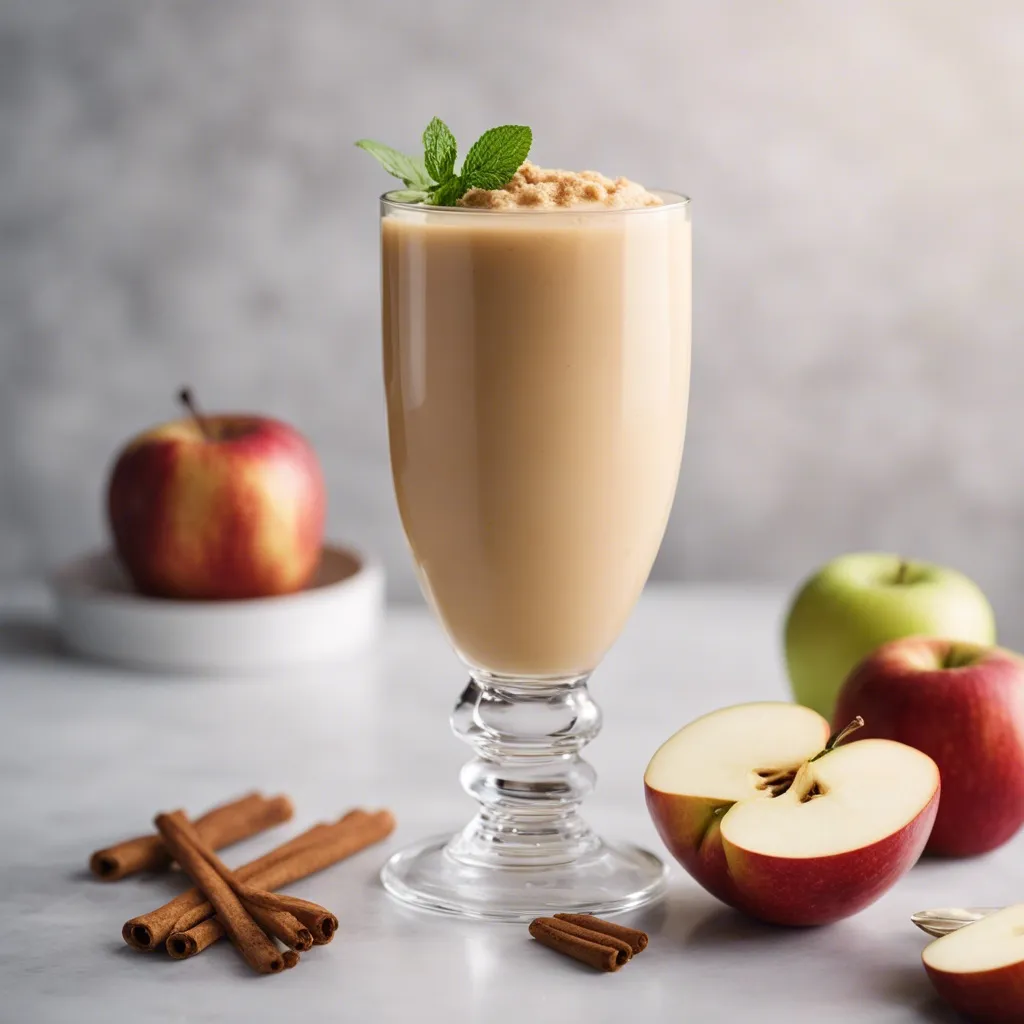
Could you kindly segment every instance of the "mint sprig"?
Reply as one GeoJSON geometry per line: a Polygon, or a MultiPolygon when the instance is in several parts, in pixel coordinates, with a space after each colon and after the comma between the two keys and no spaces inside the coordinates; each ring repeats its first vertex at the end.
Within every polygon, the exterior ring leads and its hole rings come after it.
{"type": "Polygon", "coordinates": [[[457,145],[453,134],[444,122],[435,116],[423,133],[424,158],[411,157],[380,143],[365,139],[355,144],[370,153],[388,172],[402,181],[406,189],[391,193],[392,198],[402,202],[444,206],[454,205],[470,188],[495,189],[505,187],[528,156],[532,143],[532,132],[529,127],[516,125],[501,126],[488,130],[470,147],[460,171],[456,174],[457,145]]]}

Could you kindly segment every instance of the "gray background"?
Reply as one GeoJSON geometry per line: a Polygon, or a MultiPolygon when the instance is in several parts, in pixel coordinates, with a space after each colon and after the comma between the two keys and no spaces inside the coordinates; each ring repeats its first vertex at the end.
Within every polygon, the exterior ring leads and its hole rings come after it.
{"type": "Polygon", "coordinates": [[[1016,0],[946,0],[551,2],[260,0],[0,0],[0,576],[31,575],[103,537],[100,497],[111,453],[133,431],[174,414],[172,393],[189,380],[209,408],[247,407],[291,419],[315,441],[329,474],[331,534],[367,544],[386,560],[395,596],[416,592],[390,492],[379,367],[375,196],[389,181],[351,142],[364,134],[412,148],[429,117],[440,113],[465,141],[496,122],[532,124],[540,162],[602,170],[684,190],[695,198],[695,365],[691,422],[678,501],[656,574],[665,577],[794,581],[823,559],[855,547],[893,548],[957,565],[977,577],[995,601],[1006,638],[1024,643],[1018,592],[1024,580],[1024,437],[1019,396],[1024,369],[1022,273],[1024,132],[1024,7],[1016,0]]]}

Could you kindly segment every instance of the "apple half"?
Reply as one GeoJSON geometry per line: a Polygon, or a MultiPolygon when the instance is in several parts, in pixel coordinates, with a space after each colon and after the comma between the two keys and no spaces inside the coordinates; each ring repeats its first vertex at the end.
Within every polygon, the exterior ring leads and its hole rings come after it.
{"type": "Polygon", "coordinates": [[[937,991],[954,1009],[980,1024],[1020,1024],[1024,1019],[1024,904],[1017,904],[934,941],[923,952],[923,962],[929,977],[937,991]]]}
{"type": "Polygon", "coordinates": [[[904,744],[875,738],[839,747],[842,734],[830,741],[828,723],[817,712],[799,705],[767,702],[738,705],[705,715],[678,731],[656,752],[645,773],[646,803],[660,836],[681,865],[712,895],[760,920],[784,925],[803,926],[827,924],[856,913],[879,898],[917,862],[929,837],[938,807],[940,784],[938,768],[930,757],[904,744]]]}

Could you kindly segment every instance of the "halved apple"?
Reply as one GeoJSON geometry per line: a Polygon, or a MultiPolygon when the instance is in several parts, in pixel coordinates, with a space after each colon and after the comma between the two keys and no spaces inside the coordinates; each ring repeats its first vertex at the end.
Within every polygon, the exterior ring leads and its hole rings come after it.
{"type": "Polygon", "coordinates": [[[728,708],[701,717],[675,734],[655,753],[644,776],[647,805],[659,834],[672,854],[700,884],[719,899],[761,920],[786,925],[821,925],[849,916],[874,902],[916,863],[929,837],[939,803],[939,771],[931,758],[908,746],[889,740],[867,740],[843,746],[830,739],[826,719],[804,706],[781,703],[751,703],[728,708]]]}
{"type": "Polygon", "coordinates": [[[1024,1019],[1024,904],[1017,904],[932,942],[923,952],[924,966],[936,990],[954,1009],[980,1024],[1020,1024],[1024,1019]]]}

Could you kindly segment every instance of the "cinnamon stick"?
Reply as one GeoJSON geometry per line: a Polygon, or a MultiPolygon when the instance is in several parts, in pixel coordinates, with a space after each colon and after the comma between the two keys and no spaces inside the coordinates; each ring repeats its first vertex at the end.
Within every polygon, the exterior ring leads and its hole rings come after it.
{"type": "MultiPolygon", "coordinates": [[[[168,954],[175,959],[187,959],[198,954],[225,935],[225,930],[217,918],[213,916],[202,918],[196,923],[180,930],[176,927],[167,938],[166,947],[168,954]]],[[[264,914],[271,918],[277,918],[275,913],[247,904],[248,908],[259,924],[280,940],[294,949],[306,950],[315,943],[322,944],[317,935],[296,920],[295,924],[299,926],[299,936],[306,945],[300,945],[287,935],[272,931],[274,922],[265,922],[260,916],[264,914]]],[[[289,914],[281,914],[282,918],[294,917],[289,914]]]]}
{"type": "Polygon", "coordinates": [[[275,973],[284,969],[286,963],[276,945],[253,919],[231,887],[207,860],[202,849],[202,841],[182,811],[156,816],[155,823],[166,845],[182,868],[203,891],[215,908],[222,924],[245,960],[259,973],[275,973]]]}
{"type": "MultiPolygon", "coordinates": [[[[383,839],[393,831],[394,819],[390,812],[383,810],[372,814],[359,810],[349,813],[332,826],[322,826],[319,834],[292,851],[288,857],[281,858],[255,873],[240,870],[235,874],[239,880],[265,891],[277,889],[323,869],[383,839]]],[[[321,944],[329,941],[337,927],[337,918],[320,908],[321,914],[315,918],[300,918],[313,934],[314,942],[321,944]]],[[[215,912],[208,902],[191,909],[176,921],[168,938],[192,931],[198,922],[215,912]]],[[[213,928],[194,936],[199,951],[221,936],[213,928]]]]}
{"type": "Polygon", "coordinates": [[[395,829],[394,816],[386,809],[370,814],[364,811],[356,812],[356,820],[351,823],[343,819],[284,859],[273,862],[267,868],[243,880],[264,890],[275,890],[319,871],[384,839],[395,829]]]}
{"type": "Polygon", "coordinates": [[[564,932],[568,935],[615,949],[620,958],[625,957],[623,963],[632,958],[633,952],[630,944],[616,937],[563,920],[555,918],[539,918],[543,923],[564,932]]]}
{"type": "MultiPolygon", "coordinates": [[[[216,917],[209,917],[187,930],[171,933],[166,940],[167,953],[174,959],[187,959],[197,954],[225,935],[224,928],[216,917]]],[[[296,951],[310,949],[316,940],[315,936],[299,922],[298,936],[293,938],[282,932],[271,931],[273,924],[260,917],[261,912],[273,918],[272,912],[261,911],[250,906],[249,908],[255,919],[266,930],[296,951]],[[296,938],[302,942],[301,946],[296,938]]]]}
{"type": "MultiPolygon", "coordinates": [[[[394,829],[394,818],[389,811],[368,812],[358,809],[349,812],[335,823],[317,825],[267,854],[239,868],[235,875],[242,881],[251,882],[263,889],[277,889],[315,873],[387,837],[394,829]]],[[[122,932],[125,942],[139,951],[150,951],[165,943],[170,954],[178,958],[194,955],[222,937],[225,932],[213,915],[214,909],[198,889],[191,889],[153,911],[125,922],[122,932]]]]}
{"type": "Polygon", "coordinates": [[[338,930],[338,920],[336,916],[315,902],[262,890],[242,883],[233,883],[229,881],[236,893],[251,910],[259,910],[278,914],[293,915],[310,931],[316,944],[328,944],[338,930]]]}
{"type": "MultiPolygon", "coordinates": [[[[326,828],[316,840],[295,851],[293,855],[251,876],[238,871],[237,876],[266,890],[276,889],[321,870],[387,837],[394,828],[394,818],[387,810],[371,814],[357,812],[326,828]]],[[[176,923],[166,942],[168,952],[175,958],[184,959],[197,954],[224,936],[225,930],[216,917],[209,917],[194,924],[190,922],[200,913],[213,913],[212,905],[207,904],[197,907],[176,923]]],[[[302,921],[313,934],[314,943],[328,942],[337,928],[337,919],[330,915],[328,919],[302,921]]]]}
{"type": "Polygon", "coordinates": [[[277,939],[292,950],[305,951],[313,947],[315,939],[313,932],[293,914],[282,910],[266,909],[243,900],[246,909],[260,927],[270,936],[277,939]]]}
{"type": "Polygon", "coordinates": [[[197,954],[222,937],[226,933],[217,918],[209,918],[185,931],[174,931],[166,938],[166,948],[169,955],[174,959],[187,959],[197,954]]]}
{"type": "Polygon", "coordinates": [[[643,951],[648,945],[648,936],[643,931],[605,920],[589,914],[555,913],[554,919],[577,925],[595,932],[614,937],[629,944],[634,955],[643,951]]]}
{"type": "MultiPolygon", "coordinates": [[[[247,870],[239,869],[235,876],[264,890],[277,889],[323,869],[387,837],[394,830],[395,820],[389,811],[383,810],[370,814],[362,811],[352,812],[331,826],[322,826],[318,836],[292,854],[263,870],[250,874],[247,870]]],[[[225,930],[217,918],[211,916],[196,922],[198,914],[213,914],[213,907],[206,903],[191,907],[185,916],[178,919],[170,933],[165,935],[168,954],[177,959],[186,959],[201,952],[224,936],[225,930]]],[[[153,915],[148,915],[147,927],[153,927],[153,915]]],[[[312,928],[315,943],[318,939],[317,932],[312,928]]],[[[330,941],[328,934],[318,941],[330,941]]],[[[334,918],[331,923],[336,930],[337,924],[334,918]]],[[[132,921],[124,925],[127,932],[132,921]]],[[[323,921],[319,928],[323,935],[323,921]]],[[[152,914],[160,914],[165,908],[152,914]]]]}
{"type": "Polygon", "coordinates": [[[599,970],[610,972],[616,971],[629,960],[632,954],[629,946],[620,940],[553,918],[536,918],[529,926],[530,935],[541,944],[599,970]]]}
{"type": "MultiPolygon", "coordinates": [[[[186,926],[189,927],[213,914],[213,909],[199,889],[192,888],[155,910],[127,921],[121,930],[124,941],[138,951],[149,952],[165,942],[171,932],[177,929],[179,920],[190,911],[203,907],[202,913],[186,926]]],[[[346,822],[360,820],[368,815],[363,810],[354,810],[332,825],[320,823],[283,844],[238,869],[238,874],[246,880],[270,867],[281,860],[287,860],[294,852],[339,828],[346,822]]]]}
{"type": "MultiPolygon", "coordinates": [[[[250,837],[261,831],[289,820],[294,812],[289,799],[282,795],[268,799],[256,791],[239,799],[214,808],[196,820],[194,824],[201,837],[215,849],[220,849],[250,837]]],[[[171,859],[159,835],[151,834],[130,839],[93,853],[89,863],[92,873],[101,880],[112,881],[146,870],[153,871],[165,869],[170,865],[171,859]]]]}
{"type": "Polygon", "coordinates": [[[277,894],[240,880],[188,824],[181,811],[169,816],[173,824],[185,832],[196,853],[200,854],[241,901],[247,912],[270,934],[280,938],[293,948],[310,948],[314,938],[321,944],[328,943],[337,930],[338,922],[334,915],[319,904],[295,897],[277,894]]]}

